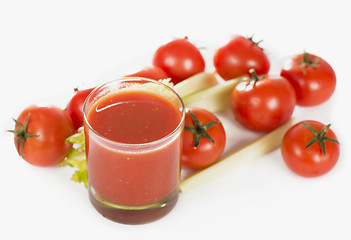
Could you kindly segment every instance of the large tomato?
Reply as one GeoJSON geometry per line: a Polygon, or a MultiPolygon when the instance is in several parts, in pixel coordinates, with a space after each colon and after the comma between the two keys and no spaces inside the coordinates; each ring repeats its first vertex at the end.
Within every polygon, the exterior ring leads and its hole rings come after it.
{"type": "Polygon", "coordinates": [[[251,130],[264,132],[272,130],[289,120],[295,108],[296,100],[294,90],[290,83],[283,77],[265,76],[257,76],[253,70],[252,72],[253,78],[238,83],[231,93],[231,107],[236,120],[242,125],[251,130]]]}
{"type": "Polygon", "coordinates": [[[204,109],[198,108],[191,108],[186,112],[185,119],[185,128],[183,142],[182,165],[189,168],[198,169],[206,167],[215,162],[220,156],[225,148],[226,136],[223,126],[219,119],[212,113],[204,109]]]}
{"type": "Polygon", "coordinates": [[[283,139],[281,149],[282,156],[287,166],[294,172],[299,175],[307,177],[314,177],[322,175],[330,171],[335,165],[339,157],[339,145],[336,137],[333,131],[329,127],[331,125],[325,125],[319,122],[310,120],[311,121],[304,121],[296,124],[288,130],[283,139]]]}
{"type": "Polygon", "coordinates": [[[331,97],[334,91],[336,84],[336,77],[334,71],[330,65],[325,61],[321,58],[311,54],[305,52],[305,53],[297,55],[289,59],[281,71],[281,75],[290,81],[295,90],[297,98],[297,104],[301,106],[314,106],[322,103],[331,97]]]}
{"type": "Polygon", "coordinates": [[[155,80],[165,79],[169,77],[168,76],[161,68],[154,66],[152,67],[148,67],[141,70],[135,73],[124,76],[127,77],[138,77],[147,78],[155,80]]]}
{"type": "Polygon", "coordinates": [[[70,116],[73,122],[74,127],[76,131],[77,131],[79,127],[83,126],[84,122],[83,117],[83,106],[85,101],[87,97],[94,88],[88,88],[90,89],[79,90],[77,89],[75,94],[67,105],[66,110],[67,112],[70,116]]]}
{"type": "Polygon", "coordinates": [[[69,115],[63,110],[56,107],[43,107],[31,106],[22,111],[16,121],[15,130],[11,131],[16,135],[14,139],[16,146],[16,148],[21,157],[29,163],[33,165],[42,166],[52,166],[56,165],[64,159],[71,149],[71,145],[65,142],[66,138],[75,133],[72,121],[69,115]]]}
{"type": "Polygon", "coordinates": [[[258,46],[258,43],[254,42],[252,38],[246,38],[242,36],[236,36],[231,39],[231,41],[222,47],[217,50],[214,57],[214,65],[218,74],[225,80],[227,80],[238,77],[245,74],[249,74],[249,70],[253,67],[258,74],[268,74],[270,67],[270,63],[268,58],[263,49],[258,46]]]}
{"type": "Polygon", "coordinates": [[[170,77],[172,82],[176,84],[185,79],[197,73],[204,71],[205,67],[205,62],[203,57],[198,49],[193,44],[189,42],[187,38],[182,39],[177,39],[170,42],[158,48],[154,55],[153,60],[153,64],[158,67],[165,71],[168,76],[170,77]]]}

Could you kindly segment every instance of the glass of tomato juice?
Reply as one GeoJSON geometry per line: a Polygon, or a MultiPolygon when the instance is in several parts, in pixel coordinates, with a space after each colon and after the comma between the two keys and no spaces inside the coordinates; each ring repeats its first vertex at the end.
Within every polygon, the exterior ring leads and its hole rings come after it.
{"type": "Polygon", "coordinates": [[[178,198],[179,191],[181,146],[185,112],[182,100],[173,89],[162,83],[153,80],[142,78],[123,78],[102,85],[94,89],[87,98],[83,107],[87,161],[88,187],[90,201],[97,211],[105,217],[116,222],[130,224],[138,224],[150,222],[160,218],[167,214],[174,206],[178,198]]]}

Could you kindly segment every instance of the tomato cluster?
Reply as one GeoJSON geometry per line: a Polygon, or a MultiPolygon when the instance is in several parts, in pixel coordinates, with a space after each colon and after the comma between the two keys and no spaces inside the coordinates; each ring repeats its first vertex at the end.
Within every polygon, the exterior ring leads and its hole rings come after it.
{"type": "MultiPolygon", "coordinates": [[[[295,106],[314,106],[322,103],[329,99],[333,93],[336,85],[336,78],[333,69],[326,61],[319,57],[305,52],[290,58],[282,69],[279,76],[268,75],[270,68],[270,62],[265,52],[259,45],[261,41],[255,42],[252,37],[235,36],[225,45],[219,48],[214,54],[213,61],[217,74],[225,81],[245,75],[251,77],[236,85],[231,94],[231,108],[236,120],[243,126],[251,130],[266,132],[274,129],[288,121],[293,114],[295,106]]],[[[288,167],[298,174],[304,176],[316,176],[324,174],[334,166],[339,156],[339,146],[336,138],[331,129],[323,124],[313,121],[306,121],[295,126],[285,136],[282,147],[282,156],[288,167]],[[307,146],[306,140],[319,139],[312,142],[307,146]],[[328,135],[334,135],[331,137],[322,138],[328,135]],[[301,143],[298,148],[295,142],[301,143]],[[323,136],[318,138],[318,134],[323,136]]],[[[159,48],[155,53],[153,63],[165,71],[175,84],[196,73],[205,70],[204,62],[197,48],[190,43],[187,38],[175,40],[159,48]]],[[[218,144],[225,144],[225,140],[212,143],[207,139],[202,140],[203,147],[198,149],[193,145],[197,135],[186,131],[184,144],[183,165],[192,168],[201,168],[212,164],[219,156],[211,157],[214,152],[218,153],[218,144]],[[202,149],[210,149],[205,157],[202,149]]],[[[187,124],[196,124],[188,120],[187,124]]],[[[221,134],[225,139],[225,133],[221,134]]]]}
{"type": "MultiPolygon", "coordinates": [[[[259,45],[261,41],[255,42],[252,37],[235,36],[225,45],[217,49],[213,57],[213,64],[219,77],[225,81],[245,75],[249,76],[235,86],[230,97],[231,109],[236,120],[244,127],[254,131],[268,132],[274,129],[288,121],[293,114],[295,106],[314,106],[322,103],[331,97],[336,85],[336,78],[333,69],[326,61],[319,57],[305,52],[292,57],[281,70],[280,76],[268,75],[270,68],[270,61],[264,50],[259,45]]],[[[64,159],[72,146],[64,140],[83,126],[83,103],[93,88],[77,91],[64,110],[56,108],[29,107],[22,112],[16,121],[15,134],[15,144],[20,155],[31,164],[42,166],[50,166],[55,165],[64,159]]],[[[336,137],[328,127],[314,121],[306,121],[295,126],[287,132],[282,144],[282,156],[288,167],[299,174],[305,176],[315,176],[323,174],[330,170],[336,163],[339,153],[339,147],[336,137]]],[[[221,155],[225,147],[226,138],[225,131],[221,122],[214,114],[204,109],[190,108],[186,114],[182,162],[185,167],[198,169],[206,167],[214,163],[221,155]]],[[[143,77],[157,80],[170,78],[174,85],[198,73],[205,71],[205,61],[199,49],[186,38],[176,39],[167,43],[156,50],[153,57],[153,65],[138,72],[126,76],[128,77],[143,77]]]]}

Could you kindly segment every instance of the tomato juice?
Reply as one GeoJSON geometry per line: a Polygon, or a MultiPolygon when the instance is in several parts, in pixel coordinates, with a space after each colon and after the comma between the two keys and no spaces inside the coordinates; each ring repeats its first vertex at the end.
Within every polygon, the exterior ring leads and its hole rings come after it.
{"type": "MultiPolygon", "coordinates": [[[[105,203],[109,203],[109,208],[118,208],[124,211],[128,209],[148,209],[148,205],[152,207],[166,205],[170,195],[178,197],[178,190],[180,171],[181,137],[183,129],[184,113],[182,102],[176,104],[173,99],[148,89],[122,87],[117,91],[112,91],[102,96],[96,95],[93,100],[85,110],[85,123],[87,163],[90,196],[94,198],[92,202],[100,202],[100,208],[105,203]]],[[[173,91],[169,87],[164,86],[167,91],[173,91]]]]}

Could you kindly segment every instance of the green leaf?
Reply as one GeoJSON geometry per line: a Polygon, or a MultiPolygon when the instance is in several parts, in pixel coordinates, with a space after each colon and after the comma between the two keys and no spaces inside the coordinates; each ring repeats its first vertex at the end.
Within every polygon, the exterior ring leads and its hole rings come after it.
{"type": "Polygon", "coordinates": [[[325,157],[326,153],[324,141],[320,141],[320,143],[319,141],[320,147],[325,157]]]}
{"type": "Polygon", "coordinates": [[[324,140],[324,141],[328,141],[336,143],[340,144],[339,143],[336,139],[333,139],[329,137],[325,137],[324,140]]]}
{"type": "Polygon", "coordinates": [[[84,131],[81,127],[78,131],[78,133],[72,135],[66,139],[66,142],[69,143],[83,145],[85,142],[85,138],[84,131]]]}
{"type": "Polygon", "coordinates": [[[327,132],[331,125],[332,124],[327,124],[329,125],[325,125],[322,129],[319,134],[320,134],[320,138],[325,138],[325,136],[327,132]]]}
{"type": "Polygon", "coordinates": [[[74,174],[72,175],[71,180],[79,183],[83,182],[85,186],[86,190],[87,188],[87,181],[88,177],[87,175],[87,171],[84,171],[76,170],[74,174]]]}
{"type": "Polygon", "coordinates": [[[193,126],[186,126],[183,128],[187,131],[189,131],[193,133],[196,133],[196,128],[193,126]]]}
{"type": "Polygon", "coordinates": [[[306,149],[312,145],[319,140],[315,137],[314,138],[313,137],[307,145],[306,145],[305,149],[306,149]]]}
{"type": "Polygon", "coordinates": [[[198,133],[194,133],[194,148],[197,148],[199,144],[201,136],[202,135],[198,133]]]}
{"type": "Polygon", "coordinates": [[[218,121],[213,121],[209,122],[202,124],[202,127],[206,130],[210,128],[210,127],[215,125],[218,124],[218,121]]]}
{"type": "Polygon", "coordinates": [[[215,143],[215,142],[213,138],[206,132],[205,132],[201,135],[211,141],[214,145],[215,143]]]}
{"type": "Polygon", "coordinates": [[[306,122],[300,122],[307,128],[316,136],[319,134],[317,130],[311,126],[305,123],[306,122]]]}
{"type": "Polygon", "coordinates": [[[195,126],[195,127],[200,126],[201,126],[200,122],[199,121],[195,115],[189,110],[190,115],[193,122],[195,126]]]}
{"type": "Polygon", "coordinates": [[[71,136],[66,139],[66,142],[74,144],[71,150],[67,156],[62,162],[57,165],[60,167],[65,166],[69,166],[77,169],[74,173],[71,178],[71,180],[80,183],[84,183],[85,187],[86,188],[87,188],[88,176],[86,166],[85,140],[84,129],[80,128],[77,133],[71,136]]]}

